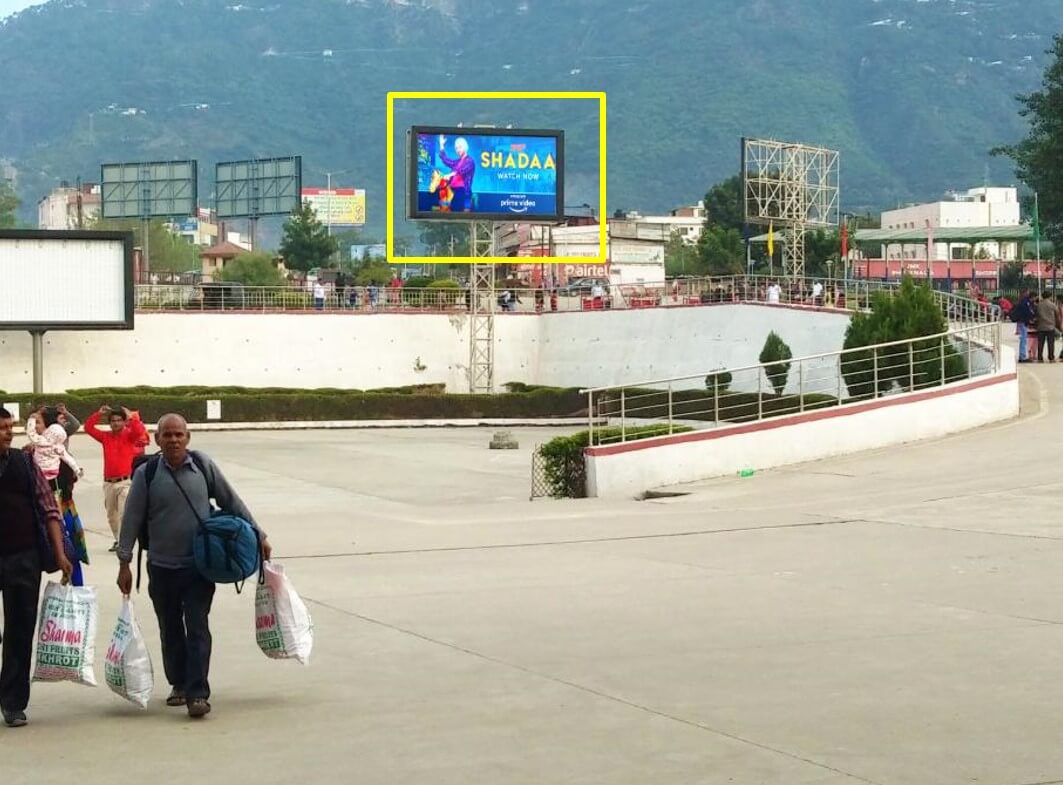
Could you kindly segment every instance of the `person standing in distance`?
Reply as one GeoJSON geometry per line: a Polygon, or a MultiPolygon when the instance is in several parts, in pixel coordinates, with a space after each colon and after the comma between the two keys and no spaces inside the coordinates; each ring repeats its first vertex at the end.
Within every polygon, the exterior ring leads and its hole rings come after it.
{"type": "MultiPolygon", "coordinates": [[[[194,563],[193,540],[200,522],[210,516],[212,496],[222,511],[242,517],[257,527],[249,510],[227,481],[220,469],[205,453],[195,453],[205,471],[201,471],[188,448],[190,437],[186,420],[178,414],[166,414],[160,419],[155,438],[161,454],[148,460],[158,462],[149,490],[145,463],[135,470],[123,515],[117,552],[120,563],[117,585],[124,595],[131,594],[133,548],[143,527],[147,527],[149,592],[159,624],[165,675],[173,690],[165,703],[172,707],[186,706],[189,717],[200,718],[211,712],[209,674],[212,641],[208,618],[216,586],[199,575],[194,563]]],[[[259,528],[263,560],[270,560],[271,546],[259,528]]]]}
{"type": "Polygon", "coordinates": [[[147,432],[138,414],[124,407],[117,410],[103,405],[99,410],[90,415],[84,424],[85,432],[102,445],[104,460],[103,472],[104,478],[104,501],[108,522],[114,538],[110,551],[116,552],[122,515],[131,483],[133,459],[143,452],[143,448],[148,442],[147,432]],[[109,430],[100,429],[99,423],[102,418],[107,418],[109,430]]]}
{"type": "Polygon", "coordinates": [[[42,567],[40,531],[44,530],[65,584],[69,579],[74,567],[65,554],[60,516],[55,494],[37,464],[21,450],[12,449],[14,418],[8,410],[0,407],[0,592],[3,604],[2,655],[0,667],[0,712],[7,727],[21,727],[27,724],[26,710],[30,694],[30,673],[42,567]]]}

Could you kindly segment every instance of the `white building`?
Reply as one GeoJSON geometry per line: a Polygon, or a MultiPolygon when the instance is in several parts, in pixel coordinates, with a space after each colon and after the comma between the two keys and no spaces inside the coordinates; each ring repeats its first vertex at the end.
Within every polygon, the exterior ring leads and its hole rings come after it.
{"type": "Polygon", "coordinates": [[[695,245],[703,232],[706,216],[706,209],[702,200],[696,204],[673,209],[668,216],[643,216],[637,212],[628,212],[626,218],[644,224],[653,224],[667,227],[667,236],[669,240],[673,233],[678,233],[687,245],[695,245]]]}
{"type": "Polygon", "coordinates": [[[70,230],[80,228],[88,228],[91,222],[99,216],[101,207],[101,193],[99,184],[82,184],[80,190],[64,183],[38,202],[38,228],[50,230],[70,230]]]}
{"type": "MultiPolygon", "coordinates": [[[[562,271],[564,280],[582,277],[608,277],[613,285],[661,284],[665,279],[665,247],[671,234],[667,224],[628,219],[610,219],[607,224],[607,264],[566,264],[562,271]]],[[[586,257],[590,260],[599,255],[600,228],[597,224],[557,227],[533,225],[513,235],[513,243],[519,242],[518,256],[527,257],[527,263],[534,267],[535,256],[586,257]]]]}
{"type": "MultiPolygon", "coordinates": [[[[981,187],[953,194],[951,200],[913,205],[881,213],[881,228],[885,230],[932,230],[941,228],[992,227],[1009,227],[1021,225],[1020,206],[1017,189],[1012,187],[981,187]]],[[[934,260],[948,260],[950,248],[954,258],[967,258],[982,255],[993,259],[1013,260],[1018,257],[1017,243],[984,242],[972,249],[968,243],[935,243],[931,253],[934,260]]],[[[927,259],[927,244],[886,246],[887,259],[927,259]]]]}

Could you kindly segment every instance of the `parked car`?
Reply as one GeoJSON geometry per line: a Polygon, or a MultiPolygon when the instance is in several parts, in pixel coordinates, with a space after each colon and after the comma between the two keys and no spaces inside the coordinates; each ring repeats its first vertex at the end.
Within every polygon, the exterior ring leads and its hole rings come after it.
{"type": "Polygon", "coordinates": [[[566,296],[590,296],[594,287],[599,284],[608,294],[610,285],[608,279],[598,278],[579,278],[571,281],[558,289],[559,294],[566,296]]]}

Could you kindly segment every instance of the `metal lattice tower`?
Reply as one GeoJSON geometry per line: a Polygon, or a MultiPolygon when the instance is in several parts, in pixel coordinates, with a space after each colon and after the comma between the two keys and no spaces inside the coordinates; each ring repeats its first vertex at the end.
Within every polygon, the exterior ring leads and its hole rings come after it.
{"type": "Polygon", "coordinates": [[[742,182],[745,219],[747,223],[771,225],[785,232],[786,240],[783,246],[783,261],[784,275],[791,279],[804,277],[805,237],[808,230],[838,226],[839,220],[840,172],[838,151],[799,144],[757,139],[742,139],[742,182]]]}
{"type": "MultiPolygon", "coordinates": [[[[495,300],[495,265],[491,263],[471,263],[470,268],[470,302],[469,306],[470,338],[469,393],[494,393],[494,332],[495,300]]],[[[493,223],[478,221],[470,224],[470,251],[473,258],[483,258],[495,256],[495,227],[493,223]]]]}

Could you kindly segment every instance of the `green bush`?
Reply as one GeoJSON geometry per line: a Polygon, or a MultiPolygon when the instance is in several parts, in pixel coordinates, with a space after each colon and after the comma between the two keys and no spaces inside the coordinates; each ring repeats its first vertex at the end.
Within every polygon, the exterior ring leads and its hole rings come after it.
{"type": "Polygon", "coordinates": [[[295,289],[288,289],[281,291],[277,291],[270,294],[269,303],[272,307],[288,310],[301,308],[307,309],[312,305],[311,293],[306,291],[295,289]]]}
{"type": "Polygon", "coordinates": [[[726,392],[733,380],[732,374],[729,371],[723,370],[711,374],[706,377],[705,382],[706,387],[710,392],[717,391],[720,393],[726,392]]]}
{"type": "Polygon", "coordinates": [[[284,276],[277,267],[271,255],[264,252],[248,252],[239,255],[225,264],[219,275],[219,281],[242,283],[247,286],[266,287],[279,287],[285,284],[284,276]]]}
{"type": "MultiPolygon", "coordinates": [[[[842,372],[851,398],[871,398],[896,388],[916,390],[941,385],[943,365],[946,382],[968,377],[968,370],[965,359],[958,353],[950,341],[939,338],[913,342],[911,348],[906,345],[863,351],[854,351],[844,355],[842,372]]],[[[948,323],[930,289],[924,285],[916,284],[910,276],[905,276],[899,289],[893,294],[880,291],[872,293],[869,313],[855,313],[847,330],[843,346],[846,350],[943,334],[948,330],[948,323]]]]}
{"type": "Polygon", "coordinates": [[[789,361],[793,356],[790,347],[772,330],[767,337],[759,357],[759,362],[767,365],[765,371],[777,395],[781,396],[786,387],[791,365],[789,361]]]}
{"type": "Polygon", "coordinates": [[[432,282],[428,288],[434,290],[441,290],[432,294],[433,300],[437,305],[442,305],[451,306],[462,302],[464,293],[461,287],[456,281],[449,279],[440,279],[432,282]]]}
{"type": "MultiPolygon", "coordinates": [[[[556,437],[540,447],[539,452],[544,461],[543,468],[548,494],[553,498],[584,498],[586,494],[586,472],[584,451],[590,444],[590,431],[583,431],[567,436],[556,437]]],[[[663,425],[630,427],[623,431],[617,427],[601,428],[594,431],[598,445],[619,441],[622,436],[628,441],[693,431],[690,427],[663,425]]]]}

